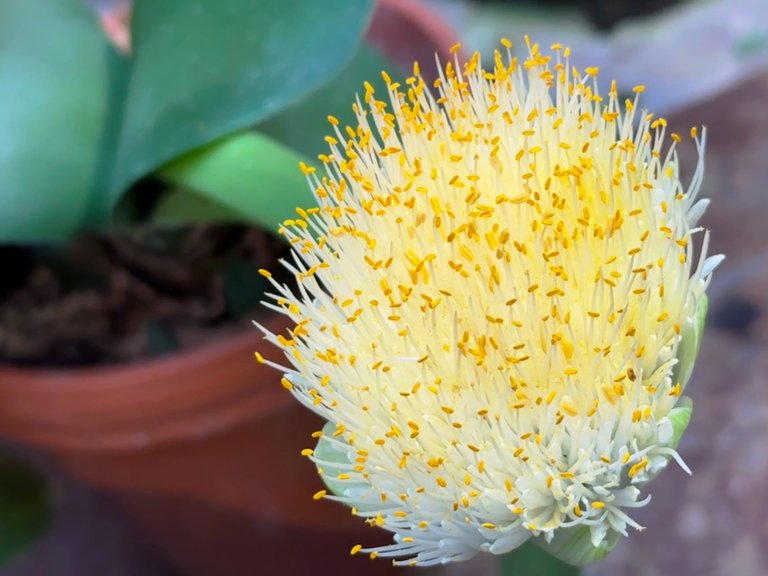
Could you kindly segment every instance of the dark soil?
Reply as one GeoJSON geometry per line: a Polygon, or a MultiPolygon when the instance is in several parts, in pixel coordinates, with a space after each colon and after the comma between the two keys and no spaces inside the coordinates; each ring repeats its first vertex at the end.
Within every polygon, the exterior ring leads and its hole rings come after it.
{"type": "Polygon", "coordinates": [[[85,236],[62,248],[0,248],[4,268],[0,280],[0,361],[39,367],[88,366],[131,362],[188,347],[239,329],[259,313],[258,304],[267,285],[258,272],[259,268],[279,269],[273,263],[288,252],[284,243],[260,230],[238,226],[208,226],[166,231],[147,231],[119,237],[85,236]]]}

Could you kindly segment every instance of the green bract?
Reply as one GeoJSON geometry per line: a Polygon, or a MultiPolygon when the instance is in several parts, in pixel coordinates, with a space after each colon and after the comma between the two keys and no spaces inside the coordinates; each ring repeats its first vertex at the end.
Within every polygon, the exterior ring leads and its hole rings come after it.
{"type": "Polygon", "coordinates": [[[578,526],[556,532],[551,542],[547,543],[543,537],[538,537],[533,541],[548,553],[562,561],[575,566],[583,566],[595,563],[601,560],[611,552],[621,539],[621,535],[610,530],[603,542],[598,546],[592,546],[590,528],[578,526]]]}
{"type": "Polygon", "coordinates": [[[684,326],[682,332],[682,339],[679,346],[677,356],[678,362],[675,366],[672,374],[673,382],[680,383],[683,389],[687,384],[693,371],[694,365],[698,355],[700,348],[708,310],[708,299],[706,294],[702,294],[699,301],[692,321],[684,326]]]}

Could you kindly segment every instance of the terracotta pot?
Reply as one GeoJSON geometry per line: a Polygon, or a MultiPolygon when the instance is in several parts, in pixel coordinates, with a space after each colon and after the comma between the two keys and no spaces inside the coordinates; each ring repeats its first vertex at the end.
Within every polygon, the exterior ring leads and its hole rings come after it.
{"type": "MultiPolygon", "coordinates": [[[[278,488],[312,490],[317,483],[301,464],[288,468],[290,487],[262,472],[280,457],[279,450],[291,450],[309,442],[309,433],[321,423],[296,408],[296,402],[278,385],[276,373],[253,359],[255,349],[277,361],[275,347],[267,346],[255,329],[232,338],[159,360],[121,367],[68,370],[23,370],[5,367],[0,370],[0,433],[53,451],[68,467],[93,484],[113,490],[148,493],[202,500],[216,506],[269,517],[278,508],[286,522],[302,526],[314,522],[291,498],[284,503],[274,498],[278,488]],[[242,434],[254,428],[262,440],[247,443],[250,455],[245,462],[235,456],[242,434]],[[264,442],[265,438],[284,437],[286,442],[264,442]]],[[[284,330],[288,324],[284,317],[274,316],[265,322],[273,330],[284,330]]],[[[284,465],[297,460],[294,452],[284,465]]]]}
{"type": "MultiPolygon", "coordinates": [[[[350,562],[347,549],[363,537],[369,541],[374,534],[343,507],[310,499],[322,485],[312,466],[298,452],[312,443],[310,434],[323,424],[280,387],[278,374],[253,360],[255,350],[277,361],[276,349],[266,345],[256,330],[192,351],[141,365],[89,370],[41,371],[0,368],[0,433],[50,451],[70,471],[93,485],[113,493],[165,554],[189,575],[253,574],[255,567],[285,565],[301,574],[311,561],[333,566],[350,562]],[[313,541],[317,557],[289,555],[289,547],[305,541],[313,541]]],[[[277,315],[264,322],[273,331],[284,329],[288,323],[277,315]]]]}
{"type": "MultiPolygon", "coordinates": [[[[0,434],[48,450],[67,468],[91,484],[113,493],[156,543],[189,575],[304,574],[321,565],[321,573],[391,574],[388,562],[348,557],[352,544],[387,542],[390,536],[370,529],[361,520],[352,518],[346,508],[327,502],[312,502],[311,495],[322,487],[313,466],[298,454],[302,448],[313,445],[310,434],[323,424],[279,386],[279,373],[254,361],[254,351],[278,361],[280,352],[265,343],[257,330],[249,329],[246,333],[170,357],[133,365],[97,369],[39,370],[0,367],[0,434]]],[[[445,59],[456,38],[437,16],[414,0],[380,0],[368,38],[393,60],[409,69],[414,58],[421,59],[426,76],[436,51],[445,59]]],[[[273,332],[287,327],[285,318],[275,316],[264,321],[273,332]]]]}

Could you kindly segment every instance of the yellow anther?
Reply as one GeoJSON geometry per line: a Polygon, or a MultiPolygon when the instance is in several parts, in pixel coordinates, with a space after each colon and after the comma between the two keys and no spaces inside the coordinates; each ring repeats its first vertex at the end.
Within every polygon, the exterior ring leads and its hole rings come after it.
{"type": "Polygon", "coordinates": [[[316,170],[314,167],[308,165],[302,161],[299,163],[299,167],[303,174],[306,176],[313,174],[316,170]]]}

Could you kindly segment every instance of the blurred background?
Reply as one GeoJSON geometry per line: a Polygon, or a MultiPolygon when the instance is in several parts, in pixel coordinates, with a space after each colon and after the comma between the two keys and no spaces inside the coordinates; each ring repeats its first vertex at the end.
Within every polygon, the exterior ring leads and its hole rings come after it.
{"type": "MultiPolygon", "coordinates": [[[[711,283],[709,327],[691,386],[694,418],[678,450],[693,472],[692,478],[673,465],[652,484],[653,502],[634,516],[648,530],[631,533],[604,562],[581,571],[587,575],[768,575],[768,393],[768,225],[768,3],[764,0],[330,0],[321,3],[257,0],[137,0],[135,14],[126,0],[0,0],[0,380],[0,573],[4,576],[182,576],[328,573],[371,575],[396,573],[382,563],[347,556],[352,544],[388,540],[331,504],[311,502],[319,483],[310,464],[298,455],[320,423],[295,404],[270,371],[263,372],[251,356],[263,343],[249,322],[253,317],[277,330],[286,323],[257,310],[265,285],[256,270],[269,267],[287,250],[275,236],[275,224],[311,201],[297,163],[311,164],[324,147],[328,113],[351,123],[351,102],[365,79],[380,85],[380,69],[403,77],[417,58],[426,77],[434,74],[433,58],[461,40],[464,50],[491,54],[502,36],[522,47],[525,33],[544,46],[557,42],[571,47],[575,66],[599,66],[604,89],[614,77],[622,92],[644,83],[643,106],[668,119],[671,130],[686,134],[691,126],[707,125],[706,177],[701,194],[713,200],[703,224],[712,230],[710,252],[728,255],[711,283]]],[[[493,558],[484,557],[427,574],[494,576],[499,570],[493,558]]],[[[696,151],[682,144],[680,162],[690,175],[696,151]]],[[[577,572],[553,565],[551,576],[577,572]]]]}

